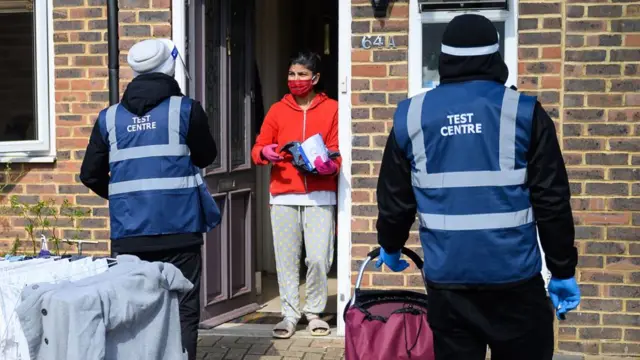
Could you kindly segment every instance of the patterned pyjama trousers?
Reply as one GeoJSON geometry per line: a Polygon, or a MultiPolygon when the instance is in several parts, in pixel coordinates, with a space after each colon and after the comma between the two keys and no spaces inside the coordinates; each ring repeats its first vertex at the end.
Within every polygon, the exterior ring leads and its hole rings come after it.
{"type": "Polygon", "coordinates": [[[334,248],[335,220],[335,206],[303,206],[271,205],[271,217],[279,290],[281,300],[283,316],[297,323],[301,319],[299,288],[301,252],[303,240],[305,245],[306,253],[305,263],[308,269],[306,276],[306,302],[302,313],[310,315],[316,315],[322,313],[325,309],[328,296],[328,286],[327,275],[332,265],[334,248]]]}

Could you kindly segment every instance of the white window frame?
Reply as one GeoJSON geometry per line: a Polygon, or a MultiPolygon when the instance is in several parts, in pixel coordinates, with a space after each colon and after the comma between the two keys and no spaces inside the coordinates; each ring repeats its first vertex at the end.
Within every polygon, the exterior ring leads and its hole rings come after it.
{"type": "Polygon", "coordinates": [[[420,12],[419,7],[418,0],[410,0],[409,23],[408,62],[409,90],[409,97],[428,91],[431,88],[423,88],[422,65],[422,25],[425,23],[447,23],[460,14],[474,13],[482,15],[493,21],[505,21],[504,58],[505,62],[509,70],[509,77],[506,84],[507,86],[516,85],[518,74],[518,39],[517,32],[518,6],[516,0],[508,0],[509,10],[479,10],[457,11],[438,11],[420,12]]]}
{"type": "Polygon", "coordinates": [[[35,90],[36,105],[34,110],[37,124],[37,140],[17,141],[0,141],[0,162],[35,162],[46,163],[55,161],[56,151],[54,70],[53,27],[53,0],[34,0],[35,66],[35,90]]]}

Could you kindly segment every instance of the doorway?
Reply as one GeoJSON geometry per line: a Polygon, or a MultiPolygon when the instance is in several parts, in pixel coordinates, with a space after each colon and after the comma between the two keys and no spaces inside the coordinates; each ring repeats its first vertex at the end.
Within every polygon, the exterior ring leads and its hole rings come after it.
{"type": "MultiPolygon", "coordinates": [[[[280,319],[280,308],[269,213],[269,167],[255,167],[251,162],[250,151],[267,110],[287,92],[287,65],[290,57],[295,51],[309,49],[321,55],[323,64],[321,82],[325,92],[333,99],[338,99],[338,0],[326,1],[321,8],[310,0],[194,0],[187,8],[187,30],[186,53],[191,80],[188,87],[190,95],[202,103],[209,117],[210,126],[219,149],[219,158],[204,173],[205,182],[219,205],[223,218],[221,225],[206,236],[203,254],[204,264],[201,294],[203,310],[201,328],[213,328],[225,323],[275,324],[280,319]]],[[[337,240],[330,274],[329,297],[325,318],[335,327],[337,308],[337,240]]],[[[304,289],[304,277],[306,269],[302,260],[300,289],[304,289]]]]}
{"type": "MultiPolygon", "coordinates": [[[[322,56],[321,80],[320,87],[330,98],[337,99],[338,89],[338,0],[326,1],[321,8],[315,2],[308,0],[255,0],[257,17],[256,18],[256,56],[265,112],[288,92],[287,85],[288,63],[291,55],[301,50],[310,50],[322,56]]],[[[257,268],[261,281],[259,300],[262,307],[249,321],[274,324],[280,320],[280,302],[278,294],[275,260],[269,214],[266,210],[258,216],[258,251],[257,268]]],[[[330,325],[336,326],[337,300],[337,251],[334,251],[334,260],[329,276],[329,298],[324,317],[330,325]]],[[[260,167],[258,171],[258,187],[263,190],[258,200],[259,208],[268,209],[269,203],[268,183],[269,179],[269,167],[260,167]]],[[[300,275],[300,299],[304,301],[306,267],[302,259],[300,275]]],[[[337,249],[337,236],[335,242],[334,249],[337,249]]],[[[305,255],[303,245],[303,260],[305,255]]]]}

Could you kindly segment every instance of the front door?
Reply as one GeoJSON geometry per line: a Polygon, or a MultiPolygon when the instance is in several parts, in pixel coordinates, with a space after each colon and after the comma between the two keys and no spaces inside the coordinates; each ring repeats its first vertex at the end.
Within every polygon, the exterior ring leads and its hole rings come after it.
{"type": "Polygon", "coordinates": [[[253,0],[204,0],[193,2],[191,12],[191,55],[190,63],[195,69],[192,73],[193,82],[191,89],[204,106],[218,147],[218,158],[204,173],[206,184],[217,202],[222,214],[222,224],[205,236],[202,300],[202,327],[209,328],[257,310],[254,273],[255,257],[255,204],[256,178],[250,155],[252,135],[255,131],[253,119],[254,56],[253,49],[253,0]]]}

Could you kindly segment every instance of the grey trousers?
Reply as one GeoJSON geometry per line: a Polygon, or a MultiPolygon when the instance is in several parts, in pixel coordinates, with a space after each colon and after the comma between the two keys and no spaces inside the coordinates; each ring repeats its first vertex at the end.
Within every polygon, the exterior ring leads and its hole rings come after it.
{"type": "Polygon", "coordinates": [[[297,323],[301,319],[299,288],[300,259],[303,240],[305,245],[306,253],[305,263],[308,269],[306,276],[306,303],[302,312],[309,315],[322,313],[325,309],[328,296],[328,286],[327,275],[332,265],[334,248],[335,224],[335,206],[301,206],[271,205],[271,216],[278,281],[283,316],[297,323]]]}

